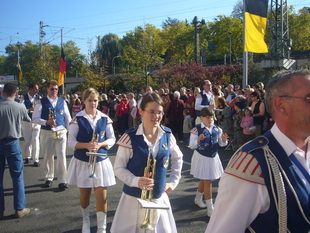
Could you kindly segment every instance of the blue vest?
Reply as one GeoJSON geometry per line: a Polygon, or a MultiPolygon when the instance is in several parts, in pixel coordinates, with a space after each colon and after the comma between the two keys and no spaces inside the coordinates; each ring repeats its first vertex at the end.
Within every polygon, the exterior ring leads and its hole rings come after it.
{"type": "MultiPolygon", "coordinates": [[[[250,143],[242,147],[242,151],[250,153],[254,156],[260,165],[268,192],[270,199],[270,207],[267,212],[258,215],[256,219],[250,225],[254,230],[256,232],[278,233],[278,214],[275,203],[276,201],[272,192],[272,184],[275,191],[276,189],[275,182],[271,183],[270,176],[273,176],[269,172],[264,155],[263,150],[258,148],[259,144],[267,143],[270,149],[277,158],[289,180],[295,190],[302,209],[308,219],[310,219],[310,188],[306,186],[300,177],[298,172],[293,165],[291,161],[281,146],[269,130],[264,135],[255,139],[250,143]]],[[[303,233],[309,232],[310,226],[303,217],[299,209],[292,190],[284,178],[283,177],[287,199],[287,229],[293,233],[303,233]]],[[[250,232],[248,229],[246,232],[250,232]]]]}
{"type": "Polygon", "coordinates": [[[204,134],[206,136],[205,140],[199,143],[197,148],[196,151],[200,153],[202,155],[208,157],[215,157],[218,152],[219,144],[218,144],[220,133],[219,127],[215,125],[214,126],[211,133],[205,128],[201,128],[201,124],[197,124],[196,127],[198,131],[198,137],[200,134],[204,134]]]}
{"type": "MultiPolygon", "coordinates": [[[[165,132],[161,138],[159,144],[159,149],[158,153],[156,157],[156,166],[154,179],[153,196],[154,199],[160,198],[164,190],[166,183],[166,175],[170,157],[170,142],[171,130],[168,128],[162,126],[165,132]]],[[[137,128],[133,128],[126,131],[129,136],[130,137],[133,151],[133,156],[129,160],[127,165],[127,169],[136,176],[141,177],[144,175],[144,169],[147,165],[148,151],[148,146],[144,140],[143,135],[136,135],[137,128]]],[[[128,195],[140,198],[142,189],[135,187],[131,187],[125,184],[122,191],[128,195]]]]}
{"type": "MultiPolygon", "coordinates": [[[[30,101],[29,96],[30,95],[26,94],[24,96],[24,103],[26,107],[26,109],[29,109],[33,107],[33,103],[30,101]]],[[[34,102],[35,101],[41,98],[40,97],[38,94],[35,94],[34,98],[34,102]]],[[[32,118],[32,113],[28,112],[29,117],[32,118]]]]}
{"type": "MultiPolygon", "coordinates": [[[[79,130],[77,137],[77,142],[87,143],[91,141],[93,136],[93,131],[92,127],[86,118],[82,116],[78,116],[77,119],[79,130]]],[[[98,120],[96,125],[95,132],[99,137],[97,138],[98,142],[102,142],[106,140],[106,133],[107,119],[106,117],[102,117],[102,118],[98,120]]],[[[89,156],[86,155],[87,149],[78,149],[74,151],[74,157],[80,160],[87,162],[89,162],[89,156]]],[[[101,148],[96,152],[107,154],[107,149],[105,148],[101,148]]],[[[107,158],[108,157],[104,158],[96,156],[96,162],[102,161],[103,160],[107,158]]]]}
{"type": "MultiPolygon", "coordinates": [[[[201,106],[202,105],[208,107],[206,106],[210,105],[210,101],[207,96],[208,95],[204,95],[202,90],[200,93],[200,94],[202,98],[201,106]]],[[[200,112],[199,110],[195,110],[196,114],[196,116],[200,116],[200,112]]]]}
{"type": "MultiPolygon", "coordinates": [[[[56,114],[55,119],[56,117],[56,125],[59,126],[61,125],[65,127],[67,125],[65,125],[64,106],[64,101],[62,98],[58,98],[57,103],[55,108],[54,109],[52,105],[46,96],[41,99],[42,108],[41,117],[41,119],[48,120],[49,116],[49,109],[54,110],[55,114],[56,114]]],[[[41,128],[47,130],[51,130],[51,127],[49,126],[43,125],[45,126],[41,126],[41,128]]]]}

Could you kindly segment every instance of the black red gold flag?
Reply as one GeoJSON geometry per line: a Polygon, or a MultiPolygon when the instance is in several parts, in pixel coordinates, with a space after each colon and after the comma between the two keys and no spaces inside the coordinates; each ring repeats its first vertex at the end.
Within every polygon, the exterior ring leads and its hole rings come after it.
{"type": "Polygon", "coordinates": [[[264,37],[266,33],[267,17],[268,4],[268,0],[244,0],[245,26],[244,47],[244,51],[248,52],[259,53],[267,53],[268,51],[267,45],[264,40],[264,37]]]}
{"type": "Polygon", "coordinates": [[[66,64],[67,64],[65,60],[65,56],[63,47],[61,47],[61,55],[59,63],[60,63],[59,75],[58,82],[58,86],[60,86],[64,84],[64,76],[66,72],[66,64]]]}

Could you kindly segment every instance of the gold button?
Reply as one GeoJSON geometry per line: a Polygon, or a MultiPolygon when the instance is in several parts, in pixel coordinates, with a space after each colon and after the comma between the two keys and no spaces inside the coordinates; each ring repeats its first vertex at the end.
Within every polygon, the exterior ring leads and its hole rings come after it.
{"type": "Polygon", "coordinates": [[[260,145],[261,144],[263,143],[263,140],[260,140],[258,141],[260,145]]]}

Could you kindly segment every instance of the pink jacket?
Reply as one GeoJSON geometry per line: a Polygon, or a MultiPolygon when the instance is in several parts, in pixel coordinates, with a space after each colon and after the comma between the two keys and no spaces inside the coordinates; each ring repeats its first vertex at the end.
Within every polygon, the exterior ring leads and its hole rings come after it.
{"type": "Polygon", "coordinates": [[[244,116],[242,119],[241,124],[240,122],[240,126],[243,128],[243,134],[248,135],[250,135],[254,133],[254,131],[253,133],[250,129],[249,131],[249,127],[255,126],[254,125],[254,121],[253,117],[249,116],[244,116]]]}

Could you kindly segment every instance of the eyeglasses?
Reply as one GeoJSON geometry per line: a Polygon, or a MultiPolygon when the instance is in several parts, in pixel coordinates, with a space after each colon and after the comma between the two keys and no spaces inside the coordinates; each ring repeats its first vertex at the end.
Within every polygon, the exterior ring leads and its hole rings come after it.
{"type": "Polygon", "coordinates": [[[291,98],[302,99],[307,102],[310,102],[310,96],[304,97],[294,96],[290,96],[284,95],[282,96],[278,96],[280,97],[291,98]]]}
{"type": "Polygon", "coordinates": [[[153,116],[157,115],[155,116],[159,115],[157,116],[163,116],[164,114],[164,112],[158,112],[151,110],[147,111],[149,110],[144,110],[144,112],[146,112],[153,116]]]}
{"type": "Polygon", "coordinates": [[[51,91],[55,91],[53,90],[57,91],[59,89],[57,88],[50,88],[51,91]]]}

